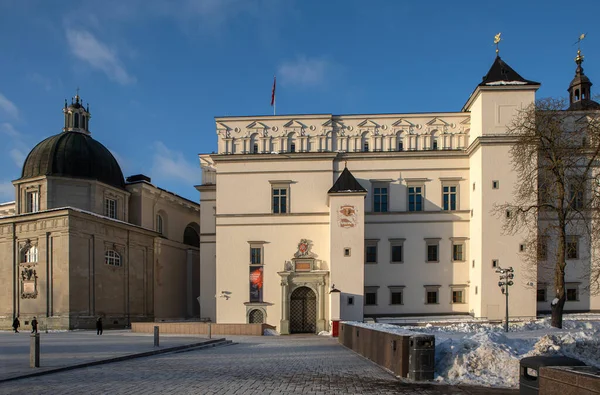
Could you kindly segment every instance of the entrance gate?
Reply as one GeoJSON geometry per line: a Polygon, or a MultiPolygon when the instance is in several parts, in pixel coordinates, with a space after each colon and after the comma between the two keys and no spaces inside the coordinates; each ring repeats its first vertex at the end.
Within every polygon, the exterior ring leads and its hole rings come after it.
{"type": "Polygon", "coordinates": [[[307,287],[300,287],[293,291],[290,300],[290,333],[316,333],[316,297],[313,291],[307,287]]]}

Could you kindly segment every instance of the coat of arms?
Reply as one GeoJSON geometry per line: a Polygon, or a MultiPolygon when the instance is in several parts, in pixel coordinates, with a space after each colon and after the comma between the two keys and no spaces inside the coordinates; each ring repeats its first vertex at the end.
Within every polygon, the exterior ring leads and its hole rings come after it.
{"type": "Polygon", "coordinates": [[[356,208],[351,205],[344,205],[339,208],[338,213],[338,223],[340,227],[345,228],[350,228],[356,226],[356,208]]]}
{"type": "Polygon", "coordinates": [[[296,258],[301,257],[312,257],[313,255],[311,251],[312,245],[312,241],[307,239],[301,239],[298,245],[298,250],[294,255],[296,258]]]}

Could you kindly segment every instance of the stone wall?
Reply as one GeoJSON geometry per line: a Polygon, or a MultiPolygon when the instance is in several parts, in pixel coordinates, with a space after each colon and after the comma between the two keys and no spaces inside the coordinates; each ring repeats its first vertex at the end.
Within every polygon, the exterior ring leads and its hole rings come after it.
{"type": "Polygon", "coordinates": [[[143,333],[153,333],[155,326],[159,326],[159,333],[176,334],[201,335],[208,335],[210,324],[211,335],[239,335],[262,336],[265,329],[276,329],[272,326],[267,324],[222,324],[195,322],[134,322],[132,325],[132,332],[143,333]]]}
{"type": "Polygon", "coordinates": [[[600,369],[588,366],[581,367],[541,367],[539,373],[539,393],[549,395],[587,395],[600,394],[600,369]]]}

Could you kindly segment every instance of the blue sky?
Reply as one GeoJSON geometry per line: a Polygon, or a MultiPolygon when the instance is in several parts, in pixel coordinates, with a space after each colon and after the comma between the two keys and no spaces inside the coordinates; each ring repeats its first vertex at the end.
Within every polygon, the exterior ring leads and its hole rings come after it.
{"type": "Polygon", "coordinates": [[[585,73],[600,86],[600,1],[472,1],[234,0],[112,0],[62,2],[50,0],[0,0],[0,189],[0,201],[15,200],[11,181],[20,177],[22,164],[28,152],[41,140],[62,131],[64,98],[72,98],[78,85],[83,100],[90,103],[92,136],[110,149],[119,161],[125,176],[142,173],[152,177],[153,183],[195,201],[199,196],[193,185],[201,182],[197,154],[216,151],[214,116],[272,114],[270,99],[273,75],[277,75],[277,113],[393,113],[443,111],[458,111],[494,61],[493,35],[502,31],[501,57],[525,78],[543,83],[537,97],[566,97],[566,90],[575,70],[576,39],[582,33],[588,34],[582,45],[585,73]]]}

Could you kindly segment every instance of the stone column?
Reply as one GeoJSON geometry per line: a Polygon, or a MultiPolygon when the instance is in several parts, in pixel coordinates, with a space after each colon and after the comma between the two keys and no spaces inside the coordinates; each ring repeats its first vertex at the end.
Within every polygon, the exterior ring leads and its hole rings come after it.
{"type": "Polygon", "coordinates": [[[282,290],[282,296],[281,300],[282,306],[281,311],[280,330],[280,334],[289,334],[289,285],[287,276],[282,278],[281,284],[282,290]]]}
{"type": "Polygon", "coordinates": [[[325,282],[322,280],[317,283],[318,297],[317,321],[317,333],[325,330],[326,325],[326,321],[324,318],[325,296],[325,282]]]}

